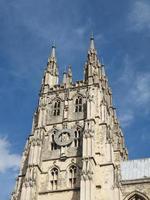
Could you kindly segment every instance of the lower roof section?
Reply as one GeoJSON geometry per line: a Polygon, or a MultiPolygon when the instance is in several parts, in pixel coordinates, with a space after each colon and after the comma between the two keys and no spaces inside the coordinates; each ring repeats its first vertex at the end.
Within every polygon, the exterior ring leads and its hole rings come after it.
{"type": "Polygon", "coordinates": [[[145,158],[147,159],[141,159],[133,160],[123,161],[121,164],[121,180],[124,181],[132,180],[145,179],[150,178],[150,158],[145,158]]]}

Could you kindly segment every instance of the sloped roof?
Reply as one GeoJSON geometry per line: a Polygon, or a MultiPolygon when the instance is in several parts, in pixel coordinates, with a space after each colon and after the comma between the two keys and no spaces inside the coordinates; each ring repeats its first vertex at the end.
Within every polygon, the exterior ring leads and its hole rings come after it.
{"type": "Polygon", "coordinates": [[[121,179],[124,180],[134,180],[146,178],[150,178],[150,158],[145,158],[147,159],[143,159],[133,160],[123,161],[121,164],[121,179]]]}

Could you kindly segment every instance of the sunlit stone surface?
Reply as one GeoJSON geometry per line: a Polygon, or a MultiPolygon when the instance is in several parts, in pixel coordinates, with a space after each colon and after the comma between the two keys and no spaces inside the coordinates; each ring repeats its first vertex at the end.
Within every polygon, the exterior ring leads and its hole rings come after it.
{"type": "Polygon", "coordinates": [[[90,40],[90,45],[86,62],[84,68],[84,80],[72,83],[72,71],[70,65],[67,71],[63,75],[63,82],[59,85],[59,80],[55,46],[52,47],[52,53],[48,59],[47,68],[44,73],[40,92],[39,103],[33,118],[32,131],[26,143],[22,158],[22,162],[20,168],[20,172],[16,181],[16,185],[10,200],[104,200],[148,200],[150,197],[150,159],[132,161],[128,161],[128,154],[124,144],[124,137],[117,118],[115,110],[112,103],[112,93],[105,72],[104,66],[97,57],[97,52],[95,48],[93,35],[90,40]]]}

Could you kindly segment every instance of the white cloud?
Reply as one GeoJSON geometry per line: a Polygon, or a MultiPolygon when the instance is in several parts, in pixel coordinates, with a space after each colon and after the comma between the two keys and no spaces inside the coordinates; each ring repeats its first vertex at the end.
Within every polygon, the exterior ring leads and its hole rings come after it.
{"type": "Polygon", "coordinates": [[[135,90],[132,91],[132,93],[136,103],[140,105],[142,104],[146,106],[147,105],[150,103],[150,73],[142,73],[138,75],[136,79],[135,86],[136,86],[135,90]]]}
{"type": "Polygon", "coordinates": [[[134,4],[133,2],[132,7],[128,16],[129,24],[129,29],[135,31],[140,31],[144,29],[144,30],[146,29],[150,29],[150,1],[144,0],[136,0],[138,1],[134,1],[134,4]]]}
{"type": "Polygon", "coordinates": [[[132,105],[133,108],[140,106],[145,107],[150,103],[150,88],[149,90],[150,84],[150,72],[140,71],[140,72],[137,70],[135,68],[136,64],[138,67],[138,60],[132,60],[129,55],[126,55],[123,63],[124,67],[124,69],[122,73],[122,75],[119,80],[124,86],[127,91],[125,96],[124,98],[125,102],[131,105],[132,105]]]}
{"type": "Polygon", "coordinates": [[[12,154],[10,151],[10,144],[6,138],[0,138],[0,172],[4,172],[9,169],[17,170],[20,162],[20,156],[17,154],[12,154]]]}
{"type": "Polygon", "coordinates": [[[121,124],[121,126],[125,127],[129,126],[132,122],[134,118],[134,113],[131,111],[124,111],[124,113],[123,111],[119,117],[121,124]]]}
{"type": "Polygon", "coordinates": [[[146,116],[150,114],[150,106],[149,108],[150,100],[150,73],[148,72],[143,71],[143,70],[139,72],[139,71],[134,67],[139,65],[139,59],[135,60],[133,59],[128,55],[127,54],[124,58],[123,65],[124,71],[123,69],[122,74],[120,78],[117,83],[121,88],[123,88],[121,95],[119,92],[118,104],[120,105],[119,112],[119,118],[123,127],[128,127],[126,126],[132,125],[131,124],[137,116],[146,116]]]}

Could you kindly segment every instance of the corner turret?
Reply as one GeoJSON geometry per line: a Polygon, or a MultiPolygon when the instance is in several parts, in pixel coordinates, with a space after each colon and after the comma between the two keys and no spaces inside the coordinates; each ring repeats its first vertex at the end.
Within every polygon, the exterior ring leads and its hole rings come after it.
{"type": "Polygon", "coordinates": [[[56,56],[56,47],[54,43],[52,46],[51,54],[49,58],[48,59],[47,67],[45,73],[44,79],[43,82],[43,86],[46,86],[53,87],[53,86],[58,84],[59,78],[58,68],[56,56]]]}
{"type": "Polygon", "coordinates": [[[93,83],[98,82],[99,78],[100,80],[101,68],[101,64],[97,56],[97,52],[95,47],[94,38],[93,34],[92,33],[90,40],[90,46],[88,51],[87,62],[85,63],[85,67],[84,72],[85,78],[84,78],[86,83],[90,84],[93,83]]]}

